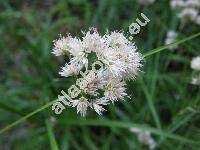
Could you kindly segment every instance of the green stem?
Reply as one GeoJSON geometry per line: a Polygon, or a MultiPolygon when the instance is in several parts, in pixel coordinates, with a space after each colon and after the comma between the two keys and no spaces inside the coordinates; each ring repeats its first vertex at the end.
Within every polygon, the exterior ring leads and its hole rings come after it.
{"type": "Polygon", "coordinates": [[[168,44],[164,46],[148,51],[150,52],[144,53],[144,55],[142,56],[146,57],[154,54],[162,51],[172,46],[180,44],[195,38],[199,36],[200,35],[200,31],[199,33],[197,33],[188,37],[181,40],[176,41],[170,44],[168,44]]]}
{"type": "Polygon", "coordinates": [[[168,133],[165,131],[161,131],[158,129],[157,129],[150,127],[139,124],[135,124],[130,122],[124,122],[111,120],[101,119],[86,119],[88,120],[82,119],[76,119],[72,118],[74,119],[63,120],[59,120],[58,122],[64,125],[69,125],[69,126],[73,125],[84,126],[102,126],[114,128],[128,128],[126,129],[134,128],[138,128],[144,131],[148,131],[154,134],[163,136],[164,137],[172,139],[185,143],[195,144],[200,145],[197,141],[194,141],[190,139],[176,135],[177,134],[168,133]]]}
{"type": "Polygon", "coordinates": [[[47,108],[55,102],[57,100],[53,100],[55,101],[52,101],[39,108],[32,112],[27,115],[26,115],[20,119],[10,124],[4,128],[0,130],[0,134],[2,134],[4,132],[17,125],[20,123],[24,122],[25,120],[29,118],[43,110],[47,108]]]}

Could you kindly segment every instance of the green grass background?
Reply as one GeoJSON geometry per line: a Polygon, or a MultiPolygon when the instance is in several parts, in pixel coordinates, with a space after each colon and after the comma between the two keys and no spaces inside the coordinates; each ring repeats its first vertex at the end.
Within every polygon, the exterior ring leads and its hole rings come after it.
{"type": "MultiPolygon", "coordinates": [[[[51,54],[52,48],[52,41],[57,38],[62,34],[70,33],[74,36],[82,36],[81,30],[86,30],[92,26],[97,28],[99,32],[103,34],[107,30],[123,30],[127,32],[130,24],[140,17],[140,13],[144,13],[151,20],[147,26],[141,28],[140,33],[134,36],[133,42],[135,42],[140,52],[145,53],[153,49],[164,45],[164,40],[168,30],[173,29],[179,33],[178,39],[182,39],[188,36],[199,32],[199,26],[189,22],[183,26],[177,17],[175,12],[170,9],[169,0],[161,0],[151,5],[145,6],[139,5],[136,0],[33,0],[0,0],[0,130],[15,121],[55,99],[61,90],[67,90],[74,82],[73,78],[62,79],[58,74],[60,67],[64,65],[65,58],[57,58],[51,54]]],[[[131,98],[107,107],[108,110],[101,117],[89,110],[86,118],[82,118],[77,115],[75,109],[67,108],[60,116],[55,116],[50,107],[35,115],[7,131],[0,134],[0,149],[5,150],[59,149],[63,150],[70,149],[110,149],[114,150],[139,149],[149,149],[139,143],[136,136],[128,130],[131,127],[138,126],[150,131],[157,144],[157,149],[176,149],[180,150],[185,149],[191,149],[198,150],[200,146],[200,87],[191,85],[190,82],[195,73],[190,67],[190,62],[193,57],[200,55],[199,42],[200,44],[200,37],[181,44],[178,49],[172,51],[166,50],[162,52],[146,57],[144,64],[143,71],[136,81],[128,81],[128,92],[131,98]],[[57,118],[55,123],[50,120],[53,117],[57,118]]]]}

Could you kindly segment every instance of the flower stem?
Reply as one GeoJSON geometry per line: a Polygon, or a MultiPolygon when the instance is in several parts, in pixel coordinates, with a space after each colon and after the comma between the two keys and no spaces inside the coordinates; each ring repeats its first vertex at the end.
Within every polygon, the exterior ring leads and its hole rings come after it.
{"type": "Polygon", "coordinates": [[[147,57],[162,51],[172,46],[180,44],[195,38],[199,36],[200,35],[200,31],[199,33],[194,34],[188,37],[181,40],[176,41],[170,44],[168,44],[164,46],[151,50],[148,52],[143,54],[144,57],[147,57]]]}

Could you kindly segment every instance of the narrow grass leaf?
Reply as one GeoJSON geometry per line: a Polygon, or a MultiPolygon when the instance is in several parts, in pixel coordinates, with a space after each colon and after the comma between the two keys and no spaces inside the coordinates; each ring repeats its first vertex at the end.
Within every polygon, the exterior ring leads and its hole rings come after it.
{"type": "Polygon", "coordinates": [[[195,144],[199,144],[199,143],[190,139],[185,138],[175,134],[169,133],[163,131],[161,132],[160,130],[150,127],[145,126],[140,124],[136,124],[128,122],[113,121],[104,119],[93,119],[95,120],[87,119],[88,120],[80,119],[68,119],[67,121],[65,120],[60,120],[59,122],[64,125],[70,125],[87,126],[102,126],[114,128],[127,128],[129,129],[133,127],[140,128],[140,129],[145,131],[149,131],[154,134],[163,136],[164,137],[179,141],[185,143],[195,144]]]}
{"type": "Polygon", "coordinates": [[[51,123],[47,120],[46,119],[46,123],[48,134],[51,147],[51,150],[59,150],[57,144],[54,134],[53,129],[51,123]]]}
{"type": "Polygon", "coordinates": [[[143,57],[146,57],[154,54],[162,51],[172,46],[180,44],[195,38],[199,36],[200,36],[200,32],[195,34],[194,34],[188,37],[181,40],[179,40],[170,44],[168,44],[164,46],[151,50],[143,55],[145,56],[143,57]]]}
{"type": "Polygon", "coordinates": [[[10,124],[4,128],[0,130],[0,134],[1,134],[15,126],[23,122],[27,119],[31,117],[41,111],[47,108],[55,102],[57,100],[53,100],[55,101],[52,101],[39,108],[32,112],[28,114],[16,121],[10,124]]]}

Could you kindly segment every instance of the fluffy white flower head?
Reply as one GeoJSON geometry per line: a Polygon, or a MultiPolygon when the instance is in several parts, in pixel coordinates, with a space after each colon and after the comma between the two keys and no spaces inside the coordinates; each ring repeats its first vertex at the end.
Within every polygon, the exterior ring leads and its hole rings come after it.
{"type": "Polygon", "coordinates": [[[191,21],[197,24],[198,25],[200,24],[199,21],[199,17],[198,19],[199,14],[200,2],[199,0],[171,0],[170,3],[170,4],[172,8],[172,9],[177,10],[175,11],[179,13],[178,14],[177,16],[181,19],[182,23],[188,23],[186,22],[191,21]]]}
{"type": "MultiPolygon", "coordinates": [[[[178,36],[178,35],[175,31],[171,30],[167,32],[167,35],[165,40],[165,44],[170,44],[176,41],[178,36]]],[[[178,45],[174,45],[174,46],[169,47],[170,50],[175,49],[179,46],[178,45]]]]}
{"type": "Polygon", "coordinates": [[[200,56],[196,56],[198,57],[194,57],[191,62],[191,67],[192,69],[200,71],[200,56]]]}
{"type": "Polygon", "coordinates": [[[197,7],[197,9],[200,5],[200,1],[198,0],[188,0],[184,1],[184,7],[197,7]]]}
{"type": "Polygon", "coordinates": [[[185,8],[179,13],[178,17],[181,18],[182,21],[185,22],[188,20],[194,21],[196,18],[198,14],[198,10],[194,8],[185,8]]]}
{"type": "Polygon", "coordinates": [[[88,108],[93,109],[97,114],[101,115],[105,108],[102,106],[108,105],[110,101],[113,103],[117,101],[124,100],[128,95],[126,92],[126,79],[135,79],[139,72],[142,65],[141,63],[143,59],[142,55],[138,52],[136,46],[132,43],[124,36],[123,32],[108,32],[102,36],[99,34],[95,28],[91,28],[88,32],[83,32],[83,37],[79,38],[70,36],[64,37],[54,41],[53,53],[57,56],[68,54],[71,56],[70,60],[65,65],[59,73],[62,77],[67,77],[75,75],[78,77],[83,76],[83,78],[79,78],[77,83],[81,94],[71,100],[68,100],[69,106],[77,108],[77,113],[79,113],[84,117],[88,108]],[[94,62],[101,62],[101,69],[97,70],[90,70],[94,62]],[[95,58],[93,62],[91,62],[91,58],[95,58]],[[85,71],[84,77],[82,71],[85,71]]]}
{"type": "Polygon", "coordinates": [[[175,8],[179,8],[184,6],[184,1],[180,0],[171,0],[170,3],[171,7],[174,9],[175,8]]]}
{"type": "Polygon", "coordinates": [[[200,85],[200,73],[199,76],[192,78],[191,84],[196,85],[200,85]]]}
{"type": "Polygon", "coordinates": [[[156,145],[156,144],[154,140],[151,136],[151,133],[149,131],[145,131],[139,128],[135,128],[137,127],[133,128],[130,128],[130,131],[136,134],[139,142],[143,144],[148,146],[150,150],[151,150],[155,149],[156,145]]]}

